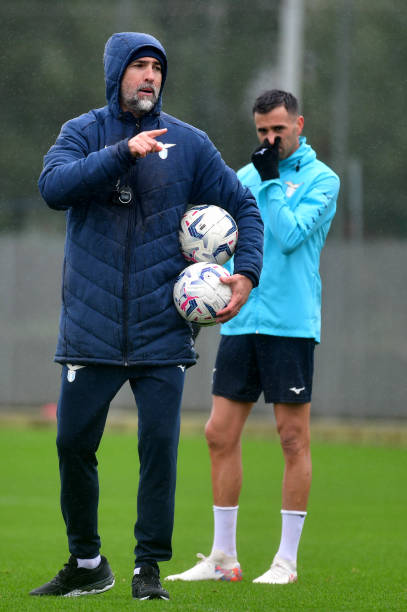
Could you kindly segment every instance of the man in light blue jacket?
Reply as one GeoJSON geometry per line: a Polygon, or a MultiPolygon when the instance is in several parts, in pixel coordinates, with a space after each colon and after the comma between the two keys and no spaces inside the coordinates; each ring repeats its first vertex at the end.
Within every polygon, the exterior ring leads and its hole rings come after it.
{"type": "Polygon", "coordinates": [[[222,326],[222,335],[214,371],[212,412],[205,429],[211,457],[215,531],[212,552],[187,571],[167,577],[171,580],[192,580],[219,579],[237,581],[243,578],[236,551],[236,527],[239,496],[242,482],[241,434],[249,413],[263,391],[266,403],[273,403],[285,464],[282,492],[282,534],[279,548],[268,570],[255,579],[255,583],[286,584],[297,580],[297,553],[306,511],[311,482],[310,417],[314,347],[320,340],[321,287],[319,272],[320,253],[335,213],[339,184],[338,176],[317,158],[314,151],[302,135],[304,119],[299,113],[297,100],[291,93],[271,89],[258,97],[253,108],[254,120],[260,145],[252,154],[252,161],[238,172],[239,179],[254,193],[265,225],[264,244],[264,262],[259,284],[235,318],[222,326]]]}

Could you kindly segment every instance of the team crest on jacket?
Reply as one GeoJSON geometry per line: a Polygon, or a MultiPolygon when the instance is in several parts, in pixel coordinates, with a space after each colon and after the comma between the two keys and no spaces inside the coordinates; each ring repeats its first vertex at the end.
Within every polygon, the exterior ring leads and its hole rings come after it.
{"type": "Polygon", "coordinates": [[[291,197],[302,183],[296,184],[290,181],[285,181],[286,186],[287,184],[286,197],[291,197]]]}
{"type": "Polygon", "coordinates": [[[172,147],[176,146],[176,144],[172,144],[168,143],[164,144],[165,143],[159,143],[163,148],[158,154],[161,159],[166,159],[168,156],[168,149],[172,147]]]}
{"type": "Polygon", "coordinates": [[[67,375],[67,379],[70,383],[74,382],[74,381],[76,377],[76,371],[85,367],[87,366],[79,365],[66,364],[68,369],[67,375]]]}

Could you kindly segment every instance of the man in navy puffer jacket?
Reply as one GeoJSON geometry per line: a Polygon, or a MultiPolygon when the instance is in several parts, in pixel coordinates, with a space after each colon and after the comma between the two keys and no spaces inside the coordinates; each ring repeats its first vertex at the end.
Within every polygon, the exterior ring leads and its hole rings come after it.
{"type": "Polygon", "coordinates": [[[106,558],[100,555],[100,540],[97,528],[98,482],[96,452],[102,436],[110,402],[128,379],[138,405],[140,474],[137,507],[135,567],[132,585],[133,598],[145,599],[170,597],[160,584],[158,562],[170,559],[181,399],[186,368],[197,361],[189,324],[177,313],[171,296],[175,279],[186,263],[179,249],[178,234],[181,217],[190,203],[218,204],[230,212],[239,226],[239,239],[234,258],[234,274],[227,280],[233,292],[229,306],[218,313],[218,322],[226,322],[236,315],[258,282],[262,265],[263,225],[255,200],[224,161],[205,133],[161,111],[161,96],[167,72],[166,53],[160,42],[148,34],[126,32],[113,35],[106,44],[104,58],[107,105],[68,121],[46,156],[38,187],[50,208],[67,211],[67,231],[63,272],[62,303],[59,337],[55,360],[62,364],[62,384],[59,402],[57,443],[61,481],[61,508],[66,525],[71,559],[53,580],[30,592],[34,595],[77,595],[102,592],[114,586],[114,577],[106,558]]]}

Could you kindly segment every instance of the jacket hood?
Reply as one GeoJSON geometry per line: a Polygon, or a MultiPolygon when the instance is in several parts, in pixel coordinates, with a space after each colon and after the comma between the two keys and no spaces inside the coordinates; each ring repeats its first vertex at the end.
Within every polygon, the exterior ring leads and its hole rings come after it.
{"type": "MultiPolygon", "coordinates": [[[[148,34],[132,32],[114,33],[106,43],[104,53],[104,64],[106,91],[106,97],[109,108],[116,118],[122,113],[120,106],[120,83],[125,70],[135,53],[139,51],[142,47],[148,47],[153,49],[161,55],[163,59],[162,74],[162,81],[159,98],[154,108],[151,112],[155,114],[161,110],[162,97],[162,93],[167,73],[167,61],[165,49],[157,39],[148,34]]],[[[146,49],[146,55],[148,58],[148,49],[146,49]]]]}

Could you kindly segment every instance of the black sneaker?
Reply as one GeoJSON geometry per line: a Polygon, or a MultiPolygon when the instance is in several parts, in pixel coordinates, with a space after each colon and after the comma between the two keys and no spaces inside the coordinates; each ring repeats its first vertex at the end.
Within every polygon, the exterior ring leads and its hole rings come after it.
{"type": "Polygon", "coordinates": [[[76,558],[71,556],[60,572],[49,582],[31,591],[29,595],[40,596],[49,595],[71,597],[84,595],[101,593],[113,587],[115,582],[114,576],[107,560],[103,555],[101,558],[101,562],[97,568],[93,569],[78,568],[76,558]]]}
{"type": "Polygon", "coordinates": [[[132,594],[133,598],[141,600],[156,599],[160,599],[169,600],[169,594],[166,590],[162,588],[159,577],[159,571],[154,567],[149,565],[145,565],[140,568],[140,572],[134,575],[132,581],[132,594]]]}

